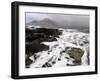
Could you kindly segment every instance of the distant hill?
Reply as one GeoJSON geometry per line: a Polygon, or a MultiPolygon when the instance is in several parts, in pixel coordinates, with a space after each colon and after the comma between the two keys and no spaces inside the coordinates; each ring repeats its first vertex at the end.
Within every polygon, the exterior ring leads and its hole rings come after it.
{"type": "Polygon", "coordinates": [[[76,29],[82,32],[89,33],[89,27],[85,27],[80,25],[81,26],[72,26],[68,25],[64,26],[61,21],[61,23],[59,22],[57,22],[48,18],[46,18],[42,20],[37,20],[31,21],[31,22],[26,24],[26,27],[31,27],[29,26],[36,28],[58,28],[71,29],[76,29]]]}
{"type": "Polygon", "coordinates": [[[36,21],[36,20],[26,24],[26,25],[30,25],[43,27],[45,28],[46,27],[59,27],[59,25],[54,21],[48,18],[45,18],[45,19],[38,21],[36,21]]]}

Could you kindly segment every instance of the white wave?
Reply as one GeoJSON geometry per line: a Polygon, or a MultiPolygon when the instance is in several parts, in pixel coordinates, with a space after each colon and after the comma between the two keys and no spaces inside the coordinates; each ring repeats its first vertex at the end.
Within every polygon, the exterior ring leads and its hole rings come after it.
{"type": "Polygon", "coordinates": [[[55,39],[57,39],[57,41],[51,42],[42,42],[42,44],[44,44],[48,46],[49,46],[49,50],[48,51],[44,51],[36,53],[35,55],[36,55],[40,56],[34,61],[36,62],[33,62],[30,66],[30,68],[42,67],[47,61],[50,65],[51,64],[52,67],[63,67],[67,66],[67,64],[73,65],[74,63],[73,64],[74,59],[72,58],[66,53],[65,52],[61,53],[61,52],[65,50],[65,48],[69,47],[72,48],[70,47],[81,48],[83,51],[84,49],[84,54],[81,59],[82,62],[81,65],[88,65],[87,61],[88,61],[87,55],[89,50],[88,51],[89,47],[88,49],[89,45],[89,35],[81,32],[79,32],[76,30],[68,29],[70,30],[66,29],[59,29],[62,30],[62,35],[58,36],[60,37],[55,39]],[[59,58],[60,60],[60,61],[58,60],[59,58]],[[55,62],[55,64],[52,63],[55,62]],[[67,58],[69,59],[66,59],[67,58]]]}

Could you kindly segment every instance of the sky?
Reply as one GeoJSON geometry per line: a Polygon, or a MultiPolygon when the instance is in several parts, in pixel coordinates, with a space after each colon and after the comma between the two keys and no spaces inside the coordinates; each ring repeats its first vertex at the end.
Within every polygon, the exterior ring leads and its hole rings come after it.
{"type": "Polygon", "coordinates": [[[27,23],[34,21],[38,21],[42,20],[46,18],[48,18],[63,26],[76,27],[81,27],[79,26],[84,27],[89,27],[89,15],[86,15],[82,14],[84,15],[74,14],[57,14],[43,13],[33,13],[27,12],[26,14],[25,12],[26,22],[27,23]]]}

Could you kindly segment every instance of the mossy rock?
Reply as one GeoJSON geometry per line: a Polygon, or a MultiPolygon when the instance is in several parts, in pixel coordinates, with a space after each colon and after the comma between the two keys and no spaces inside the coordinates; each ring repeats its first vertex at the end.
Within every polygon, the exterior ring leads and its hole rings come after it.
{"type": "Polygon", "coordinates": [[[32,60],[28,58],[27,57],[25,61],[26,65],[28,65],[32,64],[33,60],[32,60]]]}
{"type": "Polygon", "coordinates": [[[72,48],[69,50],[68,51],[69,56],[75,60],[74,63],[79,64],[81,64],[81,57],[83,56],[84,52],[82,49],[78,48],[72,48]]]}

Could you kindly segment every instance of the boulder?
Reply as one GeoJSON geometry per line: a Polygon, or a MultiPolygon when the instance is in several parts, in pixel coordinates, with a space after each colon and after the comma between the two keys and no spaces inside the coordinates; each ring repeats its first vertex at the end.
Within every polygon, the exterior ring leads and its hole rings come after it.
{"type": "Polygon", "coordinates": [[[79,64],[77,65],[81,64],[81,57],[83,56],[84,52],[82,49],[78,48],[72,48],[67,51],[70,57],[74,59],[74,62],[76,65],[79,64]]]}
{"type": "Polygon", "coordinates": [[[26,66],[30,65],[31,63],[32,65],[33,60],[32,60],[28,58],[26,58],[25,61],[26,66]]]}
{"type": "Polygon", "coordinates": [[[35,43],[31,43],[33,44],[26,45],[26,54],[30,53],[30,52],[34,54],[35,53],[42,51],[45,51],[49,49],[49,46],[47,46],[43,44],[35,43]]]}

